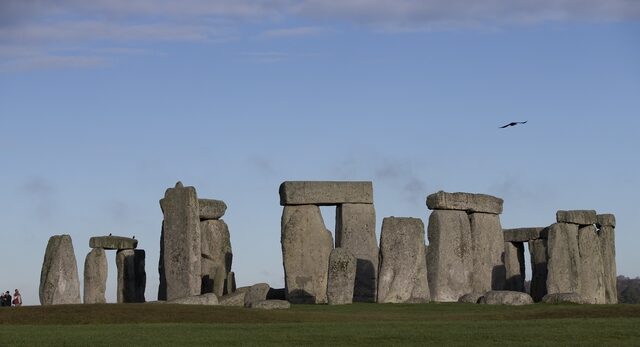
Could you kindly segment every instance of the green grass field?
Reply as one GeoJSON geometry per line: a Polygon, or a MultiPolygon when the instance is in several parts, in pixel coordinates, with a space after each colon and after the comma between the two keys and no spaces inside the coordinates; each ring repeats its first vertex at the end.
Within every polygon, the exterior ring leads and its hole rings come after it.
{"type": "Polygon", "coordinates": [[[340,306],[312,305],[294,305],[290,310],[270,311],[226,307],[147,304],[125,304],[40,306],[0,309],[0,346],[76,345],[87,346],[119,346],[142,345],[162,346],[189,345],[262,345],[336,346],[353,345],[371,346],[444,345],[590,345],[595,346],[640,345],[640,305],[546,305],[540,304],[517,307],[464,304],[432,304],[419,305],[359,304],[340,306]]]}

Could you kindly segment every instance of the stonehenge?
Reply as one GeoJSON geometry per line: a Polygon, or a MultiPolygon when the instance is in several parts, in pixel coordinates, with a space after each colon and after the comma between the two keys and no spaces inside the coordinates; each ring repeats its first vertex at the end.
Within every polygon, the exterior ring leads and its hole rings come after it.
{"type": "Polygon", "coordinates": [[[80,284],[78,274],[77,264],[71,237],[68,235],[54,235],[49,239],[45,253],[40,279],[39,294],[40,304],[45,305],[72,304],[80,303],[80,284]]]}
{"type": "Polygon", "coordinates": [[[355,278],[356,276],[356,258],[348,251],[342,248],[335,248],[330,252],[329,263],[327,293],[328,305],[349,304],[353,302],[355,278]]]}
{"type": "Polygon", "coordinates": [[[105,294],[106,290],[106,285],[108,265],[105,251],[101,248],[93,248],[87,256],[86,255],[84,266],[84,289],[83,302],[87,304],[102,303],[106,302],[105,294]]]}

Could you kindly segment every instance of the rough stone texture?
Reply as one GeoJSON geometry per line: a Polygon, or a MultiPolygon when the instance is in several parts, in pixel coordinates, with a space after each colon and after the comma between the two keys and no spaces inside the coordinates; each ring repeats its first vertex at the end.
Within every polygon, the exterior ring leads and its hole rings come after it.
{"type": "Polygon", "coordinates": [[[97,237],[91,237],[88,245],[92,248],[101,248],[109,250],[130,249],[136,249],[139,240],[132,238],[117,236],[99,236],[97,237]]]}
{"type": "Polygon", "coordinates": [[[356,275],[356,258],[348,251],[342,248],[335,248],[330,252],[328,275],[328,286],[327,290],[328,304],[331,305],[352,304],[354,295],[354,287],[356,275]]]}
{"type": "Polygon", "coordinates": [[[146,286],[145,257],[145,250],[138,250],[127,249],[116,252],[117,280],[117,303],[138,303],[145,302],[144,294],[146,286]]]}
{"type": "Polygon", "coordinates": [[[580,283],[581,263],[578,242],[578,225],[567,223],[555,223],[549,227],[547,250],[548,256],[548,261],[547,292],[551,294],[554,293],[560,293],[573,292],[580,293],[580,283]]]}
{"type": "Polygon", "coordinates": [[[235,274],[234,272],[228,272],[226,277],[224,294],[228,294],[232,293],[236,291],[236,287],[235,274]]]}
{"type": "Polygon", "coordinates": [[[382,303],[428,302],[430,298],[427,276],[425,238],[423,221],[417,218],[386,217],[383,221],[380,244],[380,267],[377,302],[382,303]]]}
{"type": "Polygon", "coordinates": [[[281,240],[285,276],[286,296],[291,303],[327,303],[327,284],[329,256],[333,246],[333,239],[330,232],[326,229],[318,206],[308,205],[301,206],[284,206],[281,223],[282,227],[281,240]]]}
{"type": "Polygon", "coordinates": [[[162,256],[164,275],[166,282],[166,300],[177,298],[201,294],[201,247],[200,224],[198,201],[195,188],[191,187],[183,187],[179,181],[174,188],[169,188],[160,203],[164,214],[163,233],[163,249],[162,256]]]}
{"type": "Polygon", "coordinates": [[[71,238],[69,235],[55,235],[50,238],[48,242],[44,257],[40,280],[39,293],[40,303],[43,305],[68,304],[77,304],[81,303],[80,292],[80,286],[77,265],[71,238]]]}
{"type": "Polygon", "coordinates": [[[183,297],[174,299],[167,301],[167,303],[176,304],[199,305],[217,305],[219,304],[217,296],[213,293],[207,293],[200,295],[183,297]]]}
{"type": "Polygon", "coordinates": [[[251,286],[242,288],[242,290],[238,290],[245,293],[244,302],[244,307],[251,307],[258,302],[262,301],[267,300],[267,295],[271,287],[266,283],[259,283],[251,286]]]}
{"type": "Polygon", "coordinates": [[[459,192],[453,193],[448,193],[440,190],[439,192],[429,195],[426,201],[427,207],[432,210],[458,210],[470,212],[475,212],[495,214],[501,214],[503,210],[503,200],[499,198],[489,195],[481,194],[463,193],[459,192]]]}
{"type": "Polygon", "coordinates": [[[222,296],[218,299],[219,301],[219,305],[223,306],[227,306],[244,307],[245,297],[245,292],[236,292],[222,296]]]}
{"type": "Polygon", "coordinates": [[[611,226],[607,226],[604,224],[600,224],[599,234],[600,246],[602,257],[604,276],[605,296],[607,304],[614,304],[618,303],[617,296],[617,273],[615,253],[615,228],[611,226]]]}
{"type": "Polygon", "coordinates": [[[471,236],[471,226],[466,211],[455,211],[435,210],[430,215],[428,227],[429,250],[427,258],[430,293],[433,301],[442,302],[455,302],[464,294],[472,292],[471,284],[473,267],[471,236]]]}
{"type": "Polygon", "coordinates": [[[376,298],[378,270],[379,264],[379,250],[375,230],[376,219],[374,205],[370,204],[343,204],[337,206],[336,215],[336,246],[344,249],[348,251],[356,257],[356,271],[355,286],[353,292],[353,301],[360,302],[375,302],[376,298]]]}
{"type": "Polygon", "coordinates": [[[502,259],[504,251],[504,239],[499,217],[498,215],[485,213],[470,213],[469,217],[471,228],[471,236],[472,246],[471,250],[473,259],[472,284],[472,292],[486,292],[492,290],[500,290],[504,289],[505,283],[505,266],[502,259]]]}
{"type": "Polygon", "coordinates": [[[556,214],[556,221],[559,223],[568,223],[582,225],[589,225],[597,223],[597,215],[595,210],[571,210],[567,211],[563,210],[559,210],[556,214]]]}
{"type": "Polygon", "coordinates": [[[500,305],[516,305],[514,306],[533,304],[534,302],[532,298],[529,294],[520,292],[512,291],[490,291],[486,293],[479,300],[479,304],[500,305]]]}
{"type": "Polygon", "coordinates": [[[521,242],[504,242],[504,259],[506,274],[505,290],[525,292],[524,282],[525,284],[525,269],[524,248],[524,244],[521,242]]]}
{"type": "Polygon", "coordinates": [[[280,203],[282,206],[291,205],[334,205],[346,203],[356,203],[373,204],[373,193],[372,182],[368,181],[359,182],[357,181],[284,181],[279,188],[280,198],[280,203]]]}
{"type": "Polygon", "coordinates": [[[212,199],[198,199],[199,209],[199,216],[201,220],[219,219],[225,214],[227,207],[226,203],[224,201],[212,199]]]}
{"type": "Polygon", "coordinates": [[[84,284],[83,303],[88,304],[103,303],[107,302],[105,297],[108,268],[106,255],[104,250],[100,248],[94,248],[86,255],[84,266],[84,284]]]}
{"type": "Polygon", "coordinates": [[[532,275],[530,287],[530,293],[535,302],[540,302],[547,293],[547,283],[548,269],[547,258],[548,260],[547,251],[547,239],[538,239],[529,241],[529,248],[532,271],[532,275]]]}
{"type": "Polygon", "coordinates": [[[201,268],[202,284],[202,293],[214,292],[219,296],[225,294],[226,289],[227,273],[231,271],[233,257],[228,226],[223,220],[205,220],[200,223],[202,264],[201,268]]]}
{"type": "Polygon", "coordinates": [[[580,295],[576,293],[555,293],[546,295],[542,299],[542,303],[553,304],[571,303],[578,304],[582,304],[584,303],[580,295]]]}
{"type": "Polygon", "coordinates": [[[596,304],[606,304],[604,277],[604,272],[602,258],[602,253],[600,247],[600,241],[596,227],[592,224],[579,229],[578,234],[578,241],[581,264],[580,281],[580,293],[585,303],[596,304]]]}
{"type": "Polygon", "coordinates": [[[616,224],[616,222],[615,215],[611,214],[598,214],[597,216],[597,220],[596,224],[598,228],[600,228],[604,226],[607,226],[615,228],[616,224]]]}
{"type": "Polygon", "coordinates": [[[469,293],[462,296],[458,299],[458,302],[463,303],[473,303],[475,304],[479,302],[480,298],[482,298],[483,297],[485,293],[469,293]]]}
{"type": "Polygon", "coordinates": [[[279,309],[288,309],[290,308],[290,304],[288,301],[284,300],[266,300],[255,303],[252,307],[252,308],[257,309],[264,309],[268,310],[279,309]]]}
{"type": "Polygon", "coordinates": [[[525,242],[536,239],[544,238],[548,237],[542,232],[546,229],[542,227],[532,227],[528,228],[503,229],[505,243],[506,242],[525,242]]]}

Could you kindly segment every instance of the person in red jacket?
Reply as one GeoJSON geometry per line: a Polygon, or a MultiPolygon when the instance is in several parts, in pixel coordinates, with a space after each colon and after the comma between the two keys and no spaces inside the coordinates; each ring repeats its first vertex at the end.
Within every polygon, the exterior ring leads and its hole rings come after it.
{"type": "Polygon", "coordinates": [[[15,289],[14,294],[14,298],[12,302],[14,306],[21,306],[22,304],[22,300],[21,295],[18,290],[19,289],[15,289]]]}

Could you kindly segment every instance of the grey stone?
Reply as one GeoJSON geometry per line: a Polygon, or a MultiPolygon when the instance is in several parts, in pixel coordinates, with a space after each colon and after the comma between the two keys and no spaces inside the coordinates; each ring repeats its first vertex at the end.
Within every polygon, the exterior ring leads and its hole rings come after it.
{"type": "Polygon", "coordinates": [[[212,292],[220,296],[225,294],[226,278],[227,274],[222,266],[207,258],[201,258],[201,270],[202,278],[201,293],[203,294],[212,292]]]}
{"type": "Polygon", "coordinates": [[[353,301],[360,302],[375,302],[376,298],[378,270],[379,264],[379,250],[375,231],[376,219],[374,205],[370,204],[343,204],[337,206],[336,215],[336,246],[344,249],[350,252],[356,257],[356,275],[353,301]]]}
{"type": "Polygon", "coordinates": [[[470,303],[477,304],[482,297],[483,297],[485,293],[469,293],[462,296],[458,299],[458,302],[463,303],[470,303]]]}
{"type": "Polygon", "coordinates": [[[576,293],[555,293],[551,294],[546,294],[542,299],[542,303],[553,304],[571,303],[578,304],[582,304],[584,303],[580,295],[576,293]]]}
{"type": "Polygon", "coordinates": [[[167,299],[166,294],[166,281],[164,265],[164,220],[161,227],[160,246],[160,253],[158,262],[159,282],[157,298],[159,302],[166,302],[167,299]]]}
{"type": "Polygon", "coordinates": [[[272,309],[288,309],[290,308],[290,304],[288,301],[284,300],[266,300],[255,303],[252,307],[252,308],[257,309],[274,310],[272,309]]]}
{"type": "Polygon", "coordinates": [[[235,292],[220,297],[218,300],[219,301],[219,305],[223,306],[227,306],[244,307],[245,297],[246,293],[244,292],[235,292]]]}
{"type": "Polygon", "coordinates": [[[234,272],[228,272],[225,281],[225,286],[224,295],[232,293],[236,291],[236,287],[235,274],[234,272]]]}
{"type": "Polygon", "coordinates": [[[548,237],[542,232],[546,229],[542,227],[531,227],[527,228],[503,229],[505,243],[506,242],[525,242],[536,239],[544,238],[548,237]]]}
{"type": "Polygon", "coordinates": [[[479,304],[500,305],[512,305],[516,306],[523,305],[533,304],[534,302],[530,295],[526,293],[514,291],[490,291],[486,293],[479,300],[479,304]]]}
{"type": "Polygon", "coordinates": [[[490,195],[482,194],[463,193],[459,192],[453,193],[448,193],[440,190],[439,192],[429,195],[426,201],[428,208],[432,210],[458,210],[470,212],[475,212],[497,214],[501,214],[503,210],[503,200],[499,198],[490,195]]]}
{"type": "Polygon", "coordinates": [[[579,229],[578,234],[578,241],[581,264],[580,283],[580,293],[585,303],[596,304],[606,304],[604,277],[604,271],[602,259],[602,253],[600,247],[600,241],[596,227],[592,224],[579,229]]]}
{"type": "Polygon", "coordinates": [[[386,217],[383,221],[380,244],[380,266],[377,303],[429,302],[430,296],[427,277],[425,236],[423,220],[416,218],[386,217]]]}
{"type": "Polygon", "coordinates": [[[240,291],[245,293],[244,302],[244,307],[251,307],[258,302],[263,301],[267,299],[267,295],[271,287],[266,283],[258,283],[246,288],[240,291]]]}
{"type": "Polygon", "coordinates": [[[328,304],[333,305],[350,304],[353,302],[355,278],[356,278],[356,258],[348,251],[342,248],[335,248],[330,252],[328,275],[328,286],[327,290],[328,304]]]}
{"type": "Polygon", "coordinates": [[[582,225],[589,225],[597,223],[597,215],[595,210],[569,210],[567,211],[563,210],[559,210],[556,214],[556,221],[559,223],[568,223],[582,225]]]}
{"type": "Polygon", "coordinates": [[[209,199],[198,199],[199,209],[199,216],[201,220],[219,219],[225,214],[227,207],[225,202],[221,200],[209,199]]]}
{"type": "Polygon", "coordinates": [[[473,266],[471,232],[471,226],[466,211],[455,211],[435,210],[430,215],[428,227],[429,251],[427,255],[427,260],[431,300],[439,302],[456,302],[462,295],[472,292],[472,276],[473,266]]]}
{"type": "Polygon", "coordinates": [[[225,287],[227,280],[227,274],[231,271],[233,257],[228,226],[223,220],[206,220],[201,222],[200,226],[201,240],[202,268],[201,275],[203,279],[202,293],[212,292],[211,290],[219,296],[225,295],[225,287]],[[205,282],[214,284],[211,286],[205,284],[205,282]]]}
{"type": "Polygon", "coordinates": [[[600,248],[602,255],[602,259],[604,275],[605,296],[607,304],[614,304],[618,303],[617,296],[617,276],[615,242],[615,228],[601,224],[599,231],[600,248]]]}
{"type": "Polygon", "coordinates": [[[596,225],[600,228],[604,226],[612,227],[615,228],[616,224],[616,222],[615,215],[611,214],[598,214],[597,216],[597,220],[596,225]]]}
{"type": "Polygon", "coordinates": [[[201,293],[201,247],[200,224],[198,201],[195,187],[185,187],[179,182],[176,187],[167,189],[165,196],[160,203],[164,214],[163,233],[163,247],[161,252],[163,264],[161,278],[164,276],[166,283],[166,300],[177,298],[197,295],[201,293]]]}
{"type": "Polygon", "coordinates": [[[136,249],[139,240],[132,238],[117,236],[99,236],[97,237],[91,237],[88,245],[92,248],[101,248],[109,250],[130,249],[136,249]]]}
{"type": "Polygon", "coordinates": [[[280,198],[280,203],[282,206],[291,205],[334,205],[346,203],[356,203],[373,204],[373,193],[372,182],[368,181],[361,182],[355,181],[284,181],[279,188],[280,198]]]}
{"type": "Polygon", "coordinates": [[[310,205],[284,206],[281,223],[282,227],[281,238],[287,300],[293,303],[327,303],[327,284],[329,257],[330,253],[333,248],[333,239],[330,232],[326,229],[318,206],[310,205]]]}
{"type": "Polygon", "coordinates": [[[200,295],[183,297],[181,298],[177,298],[167,301],[167,303],[174,304],[197,305],[217,305],[219,304],[217,296],[213,293],[208,293],[200,295]]]}
{"type": "Polygon", "coordinates": [[[45,305],[68,304],[77,304],[81,303],[80,292],[80,286],[77,265],[71,238],[69,235],[55,235],[50,238],[48,242],[44,257],[40,280],[39,292],[40,304],[45,305]]]}
{"type": "Polygon", "coordinates": [[[511,291],[517,291],[524,292],[525,274],[524,245],[522,242],[504,242],[504,259],[506,274],[506,281],[504,289],[511,291]]]}
{"type": "Polygon", "coordinates": [[[498,215],[485,213],[470,213],[469,217],[471,228],[472,256],[473,260],[472,283],[472,292],[486,292],[492,290],[499,290],[504,289],[505,283],[505,266],[502,259],[504,251],[504,241],[502,229],[498,215]]]}
{"type": "Polygon", "coordinates": [[[83,302],[86,304],[104,303],[107,301],[105,297],[108,267],[106,255],[104,250],[100,248],[94,248],[86,255],[84,266],[84,289],[83,302]]]}
{"type": "Polygon", "coordinates": [[[548,260],[547,293],[551,294],[556,293],[576,292],[580,294],[580,283],[581,263],[578,242],[578,225],[567,223],[555,223],[549,227],[547,250],[548,254],[548,260]]]}
{"type": "Polygon", "coordinates": [[[146,286],[145,257],[145,250],[138,250],[127,249],[116,252],[117,280],[117,303],[138,303],[145,302],[144,294],[146,286]]]}
{"type": "Polygon", "coordinates": [[[548,266],[547,262],[548,258],[547,249],[547,239],[538,239],[529,241],[529,248],[532,270],[532,274],[530,288],[530,293],[535,302],[540,302],[547,293],[547,286],[548,266]]]}

